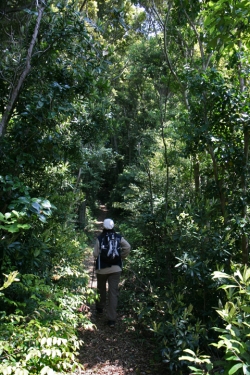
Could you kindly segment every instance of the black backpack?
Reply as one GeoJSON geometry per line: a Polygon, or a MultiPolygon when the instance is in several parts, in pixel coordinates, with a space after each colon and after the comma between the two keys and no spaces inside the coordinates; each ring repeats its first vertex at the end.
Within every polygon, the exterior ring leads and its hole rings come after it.
{"type": "Polygon", "coordinates": [[[110,267],[113,265],[118,265],[122,268],[121,253],[121,240],[122,236],[114,232],[105,232],[107,233],[103,233],[98,237],[100,248],[100,254],[98,258],[97,259],[96,268],[99,269],[103,268],[110,267]]]}

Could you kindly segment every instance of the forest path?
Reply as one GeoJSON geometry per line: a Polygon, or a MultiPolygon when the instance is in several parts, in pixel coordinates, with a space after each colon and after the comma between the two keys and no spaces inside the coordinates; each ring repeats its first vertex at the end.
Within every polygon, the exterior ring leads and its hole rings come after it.
{"type": "MultiPolygon", "coordinates": [[[[142,334],[131,327],[129,329],[125,321],[128,317],[118,310],[117,322],[115,328],[110,328],[107,324],[107,320],[105,314],[101,315],[96,314],[95,306],[91,305],[89,313],[89,318],[95,326],[95,330],[80,330],[79,334],[84,343],[81,347],[79,355],[79,361],[85,367],[80,374],[111,375],[167,375],[164,366],[155,362],[154,359],[153,347],[142,334]]],[[[100,206],[100,211],[92,232],[96,235],[101,232],[103,220],[107,217],[108,212],[105,206],[100,206]]],[[[91,252],[86,260],[86,265],[90,278],[90,287],[96,289],[96,278],[93,279],[93,256],[91,252]]]]}

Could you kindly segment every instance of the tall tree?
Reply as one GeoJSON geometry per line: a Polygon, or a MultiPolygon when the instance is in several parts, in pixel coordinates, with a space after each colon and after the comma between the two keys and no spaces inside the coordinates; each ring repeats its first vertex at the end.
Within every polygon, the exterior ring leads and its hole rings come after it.
{"type": "MultiPolygon", "coordinates": [[[[246,52],[249,42],[248,20],[245,16],[249,5],[248,1],[240,2],[234,1],[222,2],[177,1],[161,2],[141,1],[140,4],[144,6],[148,14],[152,34],[153,30],[158,36],[162,32],[161,47],[165,56],[165,61],[179,90],[182,94],[184,103],[188,114],[186,132],[188,132],[187,147],[193,159],[195,188],[197,192],[201,189],[199,160],[204,152],[210,155],[214,179],[220,208],[220,212],[226,224],[228,219],[228,201],[234,206],[234,199],[230,193],[232,186],[229,180],[234,181],[234,173],[238,176],[237,188],[242,191],[242,201],[241,220],[246,220],[247,204],[246,194],[247,188],[249,138],[247,108],[244,104],[248,97],[247,88],[245,82],[245,73],[248,65],[247,61],[249,57],[246,52]],[[239,159],[243,156],[243,168],[228,168],[230,155],[229,146],[230,142],[235,145],[239,159]],[[232,119],[226,119],[229,109],[234,112],[240,111],[241,125],[236,128],[232,119]],[[244,145],[242,149],[239,148],[238,137],[242,139],[244,145]],[[220,123],[224,123],[228,120],[232,124],[221,128],[220,123]],[[232,94],[225,93],[229,84],[232,94]],[[226,154],[218,150],[218,145],[221,151],[227,149],[226,154]],[[178,49],[178,54],[173,53],[178,49]],[[223,95],[222,99],[217,95],[223,95]]],[[[242,246],[243,262],[247,262],[248,256],[248,244],[246,233],[242,233],[242,246]]]]}

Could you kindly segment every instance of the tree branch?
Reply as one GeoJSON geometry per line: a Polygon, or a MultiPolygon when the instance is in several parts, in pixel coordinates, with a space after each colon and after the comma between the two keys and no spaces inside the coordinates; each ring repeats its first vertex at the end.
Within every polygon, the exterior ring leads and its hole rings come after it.
{"type": "Polygon", "coordinates": [[[198,32],[195,25],[187,13],[185,9],[184,8],[184,12],[187,18],[189,23],[193,30],[196,36],[199,46],[202,62],[202,66],[203,70],[206,70],[208,66],[212,56],[212,52],[208,57],[207,63],[205,60],[205,55],[203,45],[198,33],[198,32]]]}
{"type": "Polygon", "coordinates": [[[87,2],[87,0],[84,0],[80,8],[80,12],[82,12],[84,7],[85,7],[85,6],[87,2]]]}

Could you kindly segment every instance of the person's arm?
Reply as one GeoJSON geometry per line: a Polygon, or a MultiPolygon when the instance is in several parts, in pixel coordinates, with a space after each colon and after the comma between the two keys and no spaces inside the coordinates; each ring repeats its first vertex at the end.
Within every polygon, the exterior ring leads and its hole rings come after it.
{"type": "Polygon", "coordinates": [[[122,259],[126,258],[130,252],[131,248],[130,244],[122,237],[121,240],[121,255],[122,259]]]}

